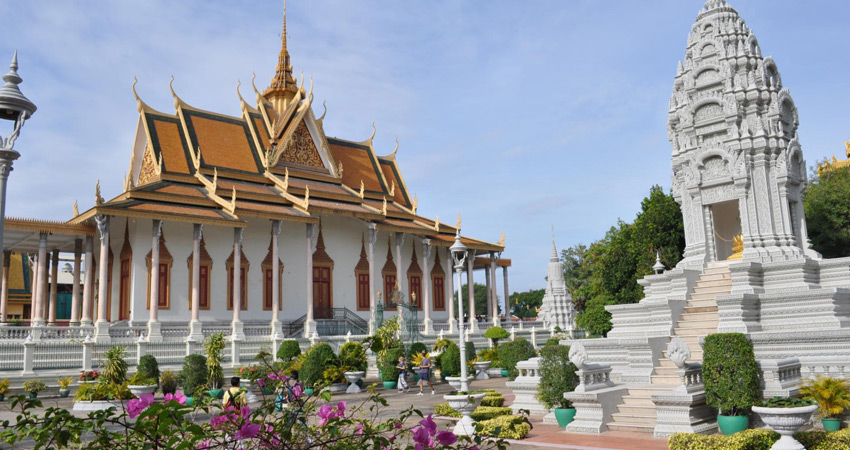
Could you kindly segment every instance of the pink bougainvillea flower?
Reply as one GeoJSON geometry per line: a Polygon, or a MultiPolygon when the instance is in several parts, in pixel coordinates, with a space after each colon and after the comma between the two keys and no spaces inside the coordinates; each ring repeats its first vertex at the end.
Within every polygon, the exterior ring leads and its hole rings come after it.
{"type": "Polygon", "coordinates": [[[186,404],[187,396],[183,395],[181,391],[177,390],[174,394],[169,393],[164,396],[163,403],[167,403],[173,400],[178,402],[179,404],[184,405],[186,404]]]}
{"type": "Polygon", "coordinates": [[[295,385],[297,386],[292,387],[291,391],[294,398],[298,399],[299,398],[303,395],[303,391],[300,385],[295,385]]]}
{"type": "Polygon", "coordinates": [[[149,393],[148,394],[144,394],[138,398],[130,400],[127,405],[128,413],[131,418],[135,418],[145,410],[148,406],[154,402],[154,398],[153,394],[149,393]]]}
{"type": "Polygon", "coordinates": [[[364,434],[364,428],[362,423],[357,423],[355,427],[355,434],[360,435],[364,434]]]}
{"type": "Polygon", "coordinates": [[[427,446],[430,442],[430,436],[427,429],[423,427],[417,427],[413,432],[413,439],[416,443],[427,446]]]}
{"type": "Polygon", "coordinates": [[[259,433],[260,429],[260,424],[245,424],[238,430],[234,436],[234,439],[238,440],[249,439],[256,437],[259,433]]]}
{"type": "Polygon", "coordinates": [[[221,429],[227,426],[236,422],[238,418],[236,414],[232,413],[226,413],[216,416],[212,417],[210,421],[211,426],[215,429],[221,429]]]}
{"type": "Polygon", "coordinates": [[[327,422],[327,421],[333,417],[333,413],[334,407],[330,405],[326,404],[322,405],[317,413],[317,417],[319,418],[319,422],[318,422],[320,426],[324,426],[327,422]]]}
{"type": "Polygon", "coordinates": [[[345,410],[347,405],[346,401],[339,401],[336,407],[337,412],[336,417],[344,417],[345,410]]]}
{"type": "Polygon", "coordinates": [[[430,414],[425,418],[418,422],[428,431],[429,435],[433,436],[437,430],[437,425],[432,419],[432,415],[430,414]]]}
{"type": "Polygon", "coordinates": [[[266,383],[265,379],[261,378],[260,378],[256,380],[256,384],[261,388],[264,388],[266,383]]]}
{"type": "Polygon", "coordinates": [[[441,445],[446,446],[452,445],[457,442],[458,438],[453,432],[444,430],[437,432],[436,437],[437,442],[441,445]]]}
{"type": "Polygon", "coordinates": [[[247,405],[243,405],[240,409],[240,414],[243,419],[247,419],[250,415],[250,407],[247,405]]]}

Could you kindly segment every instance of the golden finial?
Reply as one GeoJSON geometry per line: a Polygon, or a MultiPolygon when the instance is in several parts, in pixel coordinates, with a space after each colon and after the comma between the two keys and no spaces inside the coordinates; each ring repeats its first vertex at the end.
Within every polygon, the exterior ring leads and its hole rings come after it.
{"type": "Polygon", "coordinates": [[[214,168],[214,175],[212,185],[212,192],[214,195],[217,190],[217,168],[214,168]]]}
{"type": "Polygon", "coordinates": [[[435,223],[434,228],[435,232],[439,233],[440,229],[440,224],[439,215],[436,215],[435,219],[435,223]]]}
{"type": "Polygon", "coordinates": [[[285,174],[283,184],[283,190],[286,191],[288,190],[288,186],[289,178],[288,168],[285,168],[285,174]]]}
{"type": "Polygon", "coordinates": [[[309,203],[310,191],[309,186],[306,186],[305,189],[304,206],[305,210],[309,208],[309,203]]]}
{"type": "Polygon", "coordinates": [[[371,142],[374,138],[376,134],[376,125],[374,121],[372,124],[372,126],[373,130],[370,136],[366,141],[371,143],[371,142]]]}
{"type": "Polygon", "coordinates": [[[235,213],[236,201],[236,192],[235,185],[232,189],[232,194],[230,206],[229,208],[231,213],[233,214],[235,213]]]}
{"type": "Polygon", "coordinates": [[[418,207],[418,195],[415,195],[412,207],[413,214],[415,215],[417,211],[418,207]]]}
{"type": "Polygon", "coordinates": [[[78,203],[76,199],[73,205],[73,213],[74,217],[80,216],[79,215],[78,203]]]}
{"type": "Polygon", "coordinates": [[[733,254],[726,259],[728,260],[738,260],[742,258],[744,248],[743,239],[743,234],[738,235],[733,237],[733,244],[732,248],[733,254]]]}
{"type": "Polygon", "coordinates": [[[399,148],[399,141],[397,136],[395,139],[395,146],[393,151],[388,156],[388,158],[394,159],[396,155],[399,148]]]}
{"type": "Polygon", "coordinates": [[[316,120],[321,123],[322,123],[327,113],[326,101],[323,101],[322,106],[323,104],[323,112],[321,116],[317,119],[316,120]]]}
{"type": "Polygon", "coordinates": [[[98,178],[96,183],[95,190],[95,205],[98,206],[102,205],[104,202],[104,200],[101,195],[100,182],[98,178]]]}
{"type": "Polygon", "coordinates": [[[338,164],[337,171],[338,169],[338,175],[341,179],[343,177],[343,173],[344,169],[342,161],[341,160],[338,164]]]}
{"type": "Polygon", "coordinates": [[[364,198],[365,188],[364,182],[361,178],[360,187],[359,194],[358,194],[361,200],[364,198]]]}
{"type": "Polygon", "coordinates": [[[393,180],[391,184],[391,189],[390,187],[389,195],[391,198],[395,196],[395,181],[393,180]]]}
{"type": "Polygon", "coordinates": [[[387,201],[386,196],[384,196],[382,205],[381,214],[385,216],[387,215],[387,201]]]}
{"type": "Polygon", "coordinates": [[[503,247],[505,246],[505,238],[506,240],[505,234],[506,233],[502,232],[499,240],[497,243],[498,246],[503,247]]]}
{"type": "Polygon", "coordinates": [[[462,221],[461,215],[459,212],[456,225],[456,229],[459,230],[461,229],[461,225],[462,221]]]}

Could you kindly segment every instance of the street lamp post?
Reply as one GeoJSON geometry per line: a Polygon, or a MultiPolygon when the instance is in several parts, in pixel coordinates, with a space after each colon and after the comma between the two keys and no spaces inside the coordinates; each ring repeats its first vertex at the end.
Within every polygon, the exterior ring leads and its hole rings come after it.
{"type": "Polygon", "coordinates": [[[462,276],[464,268],[467,252],[467,248],[461,241],[458,228],[454,243],[450,248],[455,266],[455,270],[457,275],[458,308],[459,336],[460,364],[461,375],[460,386],[460,391],[469,392],[467,377],[465,334],[465,324],[463,320],[462,276]]]}
{"type": "MultiPolygon", "coordinates": [[[[4,249],[3,236],[4,232],[6,189],[8,177],[12,169],[13,161],[19,157],[20,153],[13,149],[14,144],[24,123],[37,109],[35,105],[23,95],[18,86],[23,80],[17,73],[17,52],[15,52],[10,67],[10,71],[2,77],[5,83],[0,90],[0,119],[13,121],[14,125],[12,131],[6,139],[0,138],[0,250],[4,249]]],[[[2,317],[2,321],[6,321],[6,317],[2,317]]],[[[4,285],[3,289],[8,289],[4,285]]]]}

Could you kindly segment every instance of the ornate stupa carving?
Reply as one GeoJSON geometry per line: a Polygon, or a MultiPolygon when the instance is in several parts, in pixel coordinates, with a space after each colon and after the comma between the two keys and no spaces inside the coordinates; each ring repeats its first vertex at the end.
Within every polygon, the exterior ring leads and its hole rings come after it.
{"type": "Polygon", "coordinates": [[[567,289],[561,264],[553,236],[552,243],[552,252],[548,266],[547,279],[547,285],[542,303],[538,313],[538,319],[543,320],[546,328],[558,327],[563,331],[572,336],[575,326],[575,321],[576,311],[573,304],[572,299],[567,289]]]}
{"type": "Polygon", "coordinates": [[[808,242],[801,194],[806,184],[806,166],[799,141],[797,109],[788,89],[784,87],[775,61],[770,57],[763,57],[756,37],[735,10],[724,0],[709,0],[693,25],[689,37],[684,61],[678,64],[668,117],[668,136],[672,146],[673,192],[683,211],[686,239],[685,257],[679,267],[696,268],[707,262],[723,259],[716,251],[714,205],[725,202],[738,202],[726,208],[738,209],[738,230],[724,230],[742,236],[743,260],[778,261],[808,257],[819,258],[808,242]]]}
{"type": "Polygon", "coordinates": [[[284,13],[281,40],[281,47],[275,72],[268,87],[263,92],[263,96],[270,102],[278,113],[282,114],[286,109],[299,90],[292,72],[292,66],[287,46],[286,21],[286,6],[284,2],[284,13]]]}

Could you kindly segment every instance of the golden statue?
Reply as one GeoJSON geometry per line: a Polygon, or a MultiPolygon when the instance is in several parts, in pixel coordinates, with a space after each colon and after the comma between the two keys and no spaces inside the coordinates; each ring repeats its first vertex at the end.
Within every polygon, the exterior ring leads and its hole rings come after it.
{"type": "Polygon", "coordinates": [[[728,260],[741,260],[744,248],[743,239],[742,234],[733,237],[733,244],[732,248],[733,254],[726,259],[728,260]]]}

